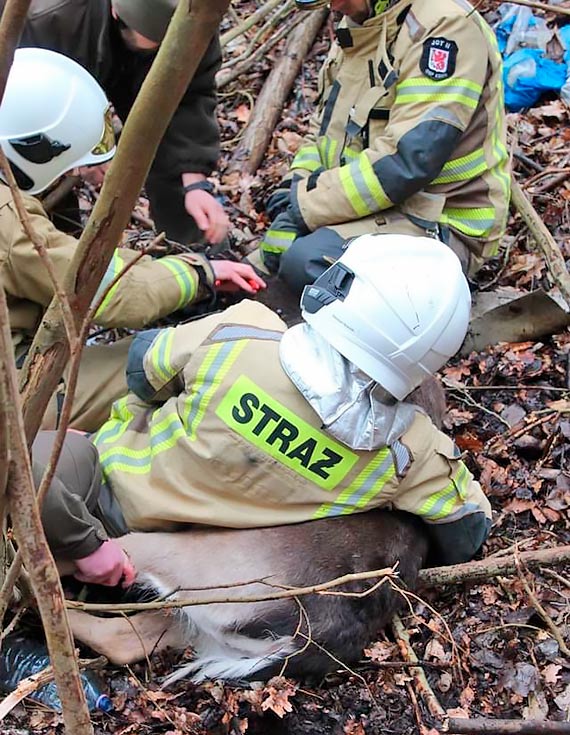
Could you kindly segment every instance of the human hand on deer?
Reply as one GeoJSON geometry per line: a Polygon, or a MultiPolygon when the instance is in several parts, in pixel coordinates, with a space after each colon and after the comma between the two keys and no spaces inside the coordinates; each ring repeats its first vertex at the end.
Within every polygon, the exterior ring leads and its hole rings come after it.
{"type": "Polygon", "coordinates": [[[115,539],[108,539],[102,543],[98,549],[86,557],[74,560],[75,570],[72,575],[80,581],[107,586],[115,586],[121,583],[122,588],[127,588],[135,582],[136,571],[129,557],[115,539]]]}

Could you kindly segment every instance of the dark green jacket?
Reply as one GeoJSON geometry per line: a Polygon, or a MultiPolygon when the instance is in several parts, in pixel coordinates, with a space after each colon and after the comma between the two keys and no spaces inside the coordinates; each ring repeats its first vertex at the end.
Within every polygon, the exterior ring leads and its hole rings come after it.
{"type": "MultiPolygon", "coordinates": [[[[152,62],[153,55],[130,52],[122,42],[117,26],[111,14],[111,0],[32,0],[19,46],[45,48],[60,52],[80,63],[98,80],[124,122],[152,62]]],[[[210,44],[166,132],[157,152],[151,171],[152,175],[165,178],[176,177],[185,172],[211,174],[219,155],[219,133],[216,117],[215,74],[220,65],[222,55],[217,35],[210,44]]],[[[4,10],[5,0],[0,0],[0,11],[4,10]]]]}

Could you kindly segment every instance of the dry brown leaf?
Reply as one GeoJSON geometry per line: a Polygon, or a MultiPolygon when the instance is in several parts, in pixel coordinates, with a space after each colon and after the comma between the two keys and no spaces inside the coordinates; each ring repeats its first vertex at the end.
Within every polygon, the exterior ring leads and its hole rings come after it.
{"type": "Polygon", "coordinates": [[[397,644],[386,641],[377,641],[368,648],[364,650],[364,654],[373,661],[380,662],[386,661],[393,657],[398,649],[397,644]]]}
{"type": "Polygon", "coordinates": [[[546,666],[541,672],[545,683],[550,684],[556,684],[559,680],[558,672],[561,670],[562,666],[557,664],[551,663],[546,666]]]}
{"type": "Polygon", "coordinates": [[[433,658],[439,661],[444,662],[448,661],[448,656],[440,642],[436,639],[432,638],[426,646],[425,653],[425,658],[433,658]]]}
{"type": "Polygon", "coordinates": [[[273,677],[268,683],[264,691],[267,695],[261,704],[262,711],[272,710],[278,717],[283,718],[285,714],[292,711],[292,704],[288,699],[296,694],[296,685],[289,680],[283,677],[273,677]]]}

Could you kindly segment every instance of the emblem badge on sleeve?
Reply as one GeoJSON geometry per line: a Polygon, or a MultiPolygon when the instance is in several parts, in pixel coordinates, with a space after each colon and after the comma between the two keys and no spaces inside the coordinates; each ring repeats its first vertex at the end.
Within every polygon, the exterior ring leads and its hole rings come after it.
{"type": "Polygon", "coordinates": [[[423,43],[423,52],[420,61],[420,68],[422,73],[427,77],[435,81],[441,81],[449,78],[454,75],[458,48],[456,43],[443,37],[430,37],[423,43]]]}

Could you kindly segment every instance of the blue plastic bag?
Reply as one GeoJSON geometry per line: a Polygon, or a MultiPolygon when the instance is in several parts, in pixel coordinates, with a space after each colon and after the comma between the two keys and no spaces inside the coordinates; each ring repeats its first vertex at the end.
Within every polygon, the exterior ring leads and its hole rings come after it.
{"type": "Polygon", "coordinates": [[[503,62],[504,68],[503,74],[505,87],[505,105],[509,111],[516,112],[534,105],[544,93],[553,91],[558,93],[566,81],[566,64],[557,63],[546,57],[543,50],[527,48],[521,49],[506,57],[503,62]]]}

